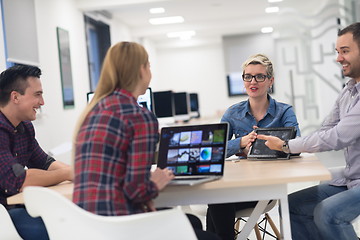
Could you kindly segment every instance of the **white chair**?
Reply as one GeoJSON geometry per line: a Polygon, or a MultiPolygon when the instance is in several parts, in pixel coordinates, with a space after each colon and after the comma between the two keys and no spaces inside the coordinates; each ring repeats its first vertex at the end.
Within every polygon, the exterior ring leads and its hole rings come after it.
{"type": "MultiPolygon", "coordinates": [[[[281,235],[275,224],[269,215],[268,212],[276,206],[277,200],[273,200],[266,206],[263,212],[264,216],[264,218],[254,226],[254,229],[257,240],[261,240],[262,239],[260,231],[264,232],[263,233],[263,237],[267,234],[275,238],[280,239],[281,239],[281,235]],[[269,223],[271,228],[272,228],[274,234],[271,233],[266,230],[267,223],[269,223]],[[263,225],[264,225],[262,228],[261,224],[264,223],[263,225]]],[[[235,217],[236,215],[235,230],[238,234],[240,231],[240,222],[245,220],[244,218],[250,217],[254,209],[255,208],[246,208],[248,209],[243,209],[236,212],[235,217]]]]}
{"type": "Polygon", "coordinates": [[[20,240],[22,239],[18,233],[10,217],[8,212],[5,207],[1,204],[0,205],[0,226],[1,224],[0,231],[0,239],[9,240],[20,240]]]}
{"type": "Polygon", "coordinates": [[[50,239],[54,240],[73,239],[92,239],[96,240],[101,239],[111,239],[123,240],[134,239],[151,239],[155,240],[162,239],[174,239],[178,240],[189,239],[197,239],[193,229],[185,214],[179,209],[174,209],[124,216],[102,216],[91,213],[81,208],[55,191],[42,187],[26,187],[24,190],[24,200],[27,210],[31,216],[36,217],[41,216],[46,226],[50,239]]]}
{"type": "MultiPolygon", "coordinates": [[[[329,172],[330,170],[331,176],[332,179],[342,177],[344,176],[344,168],[346,167],[342,166],[339,166],[335,167],[328,168],[329,172]]],[[[319,183],[325,183],[330,181],[322,181],[319,183]]]]}

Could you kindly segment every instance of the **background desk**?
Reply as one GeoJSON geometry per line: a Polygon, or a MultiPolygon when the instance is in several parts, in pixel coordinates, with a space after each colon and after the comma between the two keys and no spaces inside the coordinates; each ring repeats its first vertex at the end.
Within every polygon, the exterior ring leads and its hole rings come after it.
{"type": "MultiPolygon", "coordinates": [[[[289,160],[273,161],[256,161],[242,160],[238,162],[227,161],[225,167],[225,173],[223,178],[217,181],[202,184],[194,186],[167,186],[159,195],[155,200],[155,207],[161,207],[196,204],[223,203],[260,200],[249,220],[238,237],[238,239],[246,239],[254,225],[265,208],[268,201],[272,199],[279,199],[282,216],[282,220],[280,224],[283,239],[291,239],[290,223],[287,196],[287,183],[313,181],[329,180],[331,176],[329,172],[319,160],[313,155],[305,155],[305,157],[294,158],[289,160]]],[[[73,187],[73,183],[68,183],[51,187],[50,188],[60,192],[67,197],[71,198],[73,187]]],[[[12,204],[23,203],[22,195],[21,193],[8,198],[8,204],[12,204]]]]}

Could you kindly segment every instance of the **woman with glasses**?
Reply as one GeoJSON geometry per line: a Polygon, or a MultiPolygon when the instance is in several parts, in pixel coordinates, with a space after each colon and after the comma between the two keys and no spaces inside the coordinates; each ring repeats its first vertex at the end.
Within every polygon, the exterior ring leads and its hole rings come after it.
{"type": "MultiPolygon", "coordinates": [[[[248,99],[233,105],[226,111],[220,122],[229,122],[229,130],[227,156],[236,155],[245,157],[248,152],[251,145],[256,139],[254,129],[258,127],[264,128],[267,127],[288,127],[292,126],[296,127],[298,136],[300,136],[300,132],[295,114],[291,106],[287,104],[278,102],[272,98],[268,93],[274,82],[274,78],[273,65],[266,55],[258,54],[252,56],[243,63],[243,79],[248,99]]],[[[209,205],[206,218],[207,230],[216,233],[224,240],[233,240],[235,234],[234,229],[235,213],[239,210],[254,207],[258,202],[244,202],[240,203],[218,204],[209,205]]]]}

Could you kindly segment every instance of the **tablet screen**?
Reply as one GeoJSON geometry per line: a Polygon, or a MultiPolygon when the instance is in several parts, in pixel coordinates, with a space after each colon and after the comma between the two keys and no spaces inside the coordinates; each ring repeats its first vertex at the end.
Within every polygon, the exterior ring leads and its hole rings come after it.
{"type": "MultiPolygon", "coordinates": [[[[279,151],[269,149],[265,144],[265,140],[256,139],[252,145],[252,146],[249,151],[248,155],[248,159],[288,159],[290,156],[290,154],[279,151]]],[[[275,136],[278,137],[283,140],[288,140],[294,138],[296,135],[296,128],[294,127],[282,127],[278,128],[258,128],[254,130],[258,134],[275,136]]]]}

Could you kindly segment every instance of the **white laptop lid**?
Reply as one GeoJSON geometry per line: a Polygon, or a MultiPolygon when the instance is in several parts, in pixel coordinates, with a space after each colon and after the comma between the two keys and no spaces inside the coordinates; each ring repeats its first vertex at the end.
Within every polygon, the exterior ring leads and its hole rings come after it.
{"type": "Polygon", "coordinates": [[[217,123],[215,124],[193,125],[164,127],[161,129],[158,159],[158,165],[161,169],[166,167],[172,170],[176,176],[187,177],[192,178],[195,176],[223,176],[226,153],[228,130],[228,123],[217,123]]]}

